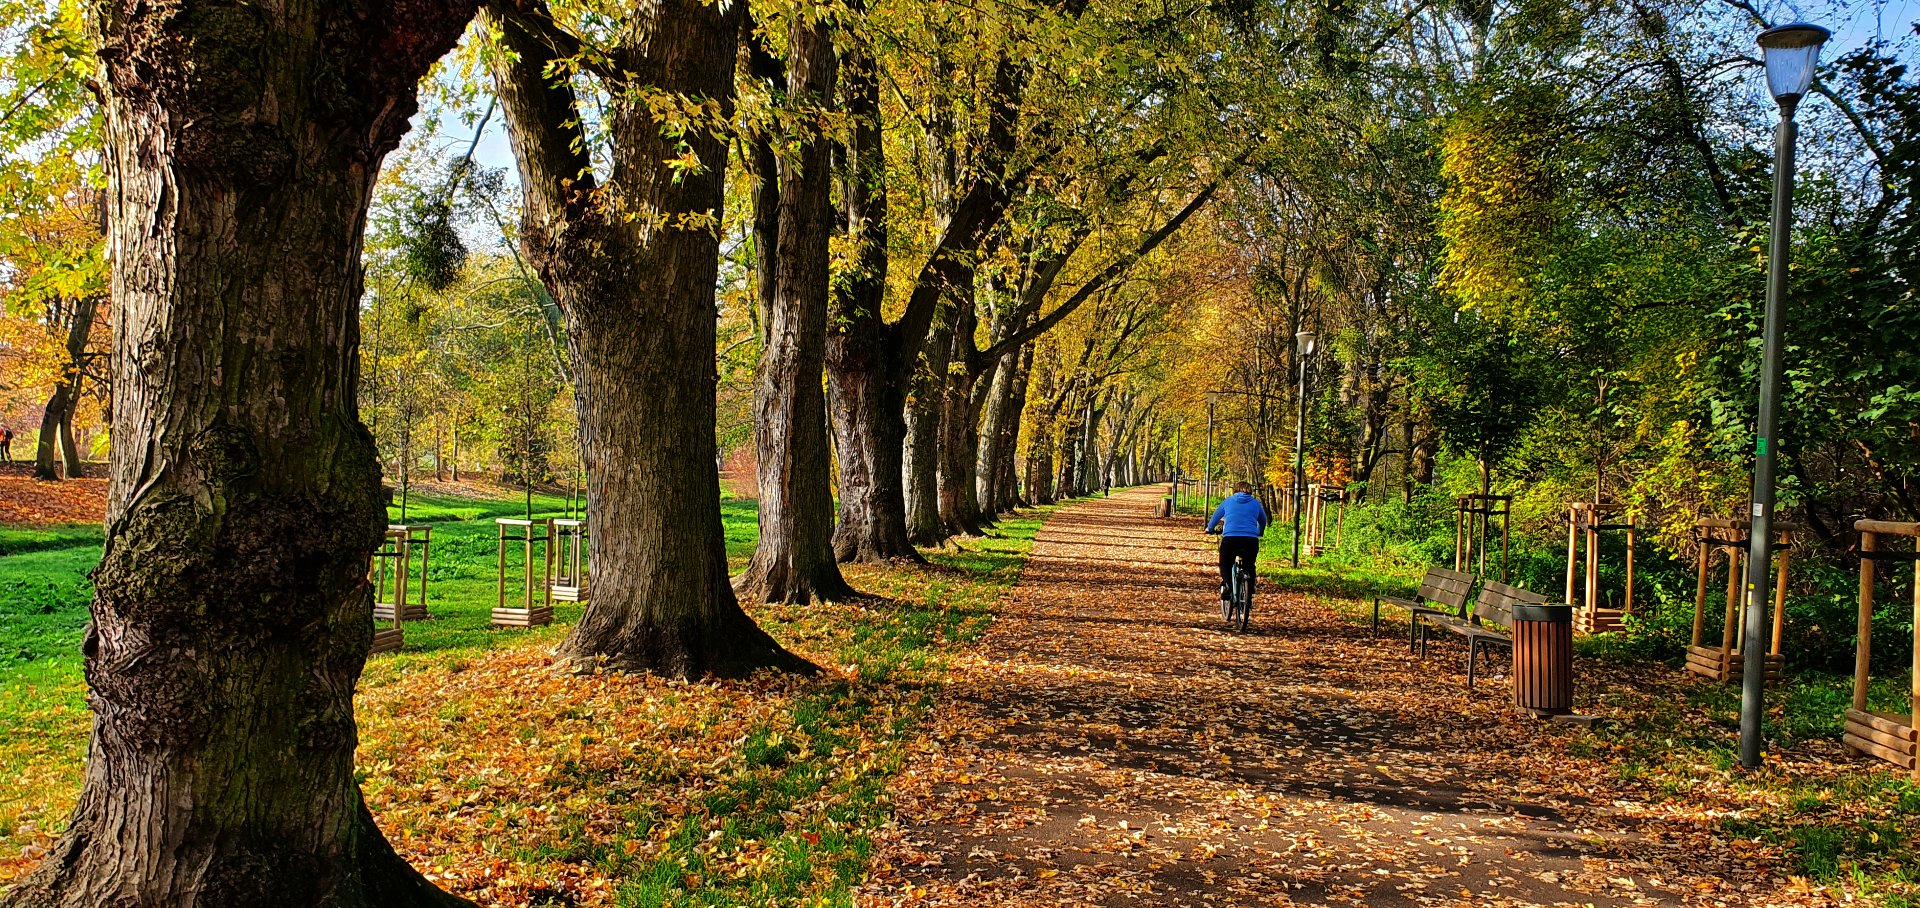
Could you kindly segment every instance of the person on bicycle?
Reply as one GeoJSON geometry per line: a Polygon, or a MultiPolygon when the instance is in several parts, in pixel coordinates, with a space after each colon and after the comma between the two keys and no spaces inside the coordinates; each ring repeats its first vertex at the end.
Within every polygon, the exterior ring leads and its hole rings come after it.
{"type": "Polygon", "coordinates": [[[1234,485],[1234,493],[1223,500],[1209,518],[1206,529],[1207,533],[1220,532],[1219,567],[1221,578],[1221,601],[1227,600],[1232,567],[1237,559],[1242,563],[1249,578],[1254,577],[1260,539],[1270,522],[1269,516],[1258,499],[1251,494],[1251,486],[1242,480],[1234,485]]]}

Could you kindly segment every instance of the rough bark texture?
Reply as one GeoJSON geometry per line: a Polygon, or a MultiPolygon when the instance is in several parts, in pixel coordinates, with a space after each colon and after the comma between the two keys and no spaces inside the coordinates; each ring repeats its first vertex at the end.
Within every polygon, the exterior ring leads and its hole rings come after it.
{"type": "Polygon", "coordinates": [[[881,313],[888,274],[884,138],[881,132],[880,86],[876,64],[861,37],[843,44],[840,73],[844,106],[851,121],[841,193],[853,265],[839,276],[831,296],[826,358],[832,407],[831,414],[840,483],[840,513],[834,539],[835,556],[843,562],[921,561],[907,534],[902,480],[905,386],[892,380],[894,348],[881,313]]]}
{"type": "Polygon", "coordinates": [[[962,301],[956,312],[956,323],[950,337],[950,366],[945,377],[940,404],[940,438],[938,452],[938,511],[945,535],[977,535],[981,533],[983,521],[975,481],[975,468],[979,441],[978,422],[980,398],[976,391],[980,374],[968,364],[974,349],[973,337],[976,325],[974,302],[969,298],[962,301]]]}
{"type": "Polygon", "coordinates": [[[930,546],[940,544],[947,535],[940,515],[938,491],[939,453],[941,422],[952,337],[951,314],[935,327],[923,347],[923,360],[919,369],[912,373],[912,390],[906,406],[906,441],[904,479],[906,498],[906,520],[909,539],[917,545],[930,546]]]}
{"type": "MultiPolygon", "coordinates": [[[[773,244],[762,243],[761,271],[772,276],[770,302],[763,302],[766,331],[755,391],[760,533],[753,559],[738,585],[742,593],[771,602],[806,603],[815,597],[842,601],[856,594],[840,574],[833,549],[834,513],[822,372],[824,367],[830,275],[828,243],[832,228],[830,143],[823,134],[800,141],[796,159],[780,161],[759,179],[777,181],[777,189],[766,193],[777,199],[773,244]]],[[[833,41],[826,23],[797,23],[790,29],[786,90],[789,104],[827,106],[833,101],[835,74],[833,41]]]]}
{"type": "Polygon", "coordinates": [[[668,0],[636,8],[611,53],[618,69],[607,74],[622,84],[608,110],[612,168],[603,187],[588,165],[576,100],[569,85],[546,78],[559,29],[533,1],[489,5],[487,16],[515,57],[497,59],[495,74],[525,192],[522,248],[566,316],[588,486],[592,600],[557,652],[580,667],[599,665],[684,677],[743,674],[761,666],[807,668],[758,628],[739,606],[727,574],[715,460],[714,296],[726,150],[712,123],[701,123],[677,138],[665,135],[635,86],[717,101],[725,113],[730,107],[742,4],[712,5],[696,0],[668,0]],[[703,166],[678,171],[669,164],[689,149],[703,166]]]}
{"type": "Polygon", "coordinates": [[[356,735],[352,698],[373,630],[367,565],[385,523],[373,439],[359,421],[355,399],[361,236],[379,165],[407,128],[419,78],[452,44],[473,12],[470,2],[422,0],[393,5],[120,1],[94,6],[100,50],[113,265],[115,427],[105,549],[83,648],[94,724],[84,784],[68,831],[43,864],[4,899],[11,906],[401,906],[465,904],[437,890],[396,856],[369,815],[352,774],[356,735]]]}
{"type": "MultiPolygon", "coordinates": [[[[894,477],[903,469],[919,474],[900,452],[881,449],[907,441],[906,389],[923,366],[922,352],[944,359],[949,351],[931,336],[936,314],[954,287],[971,287],[973,270],[970,262],[985,235],[1002,220],[1011,201],[1005,167],[1018,139],[1016,127],[1028,72],[1024,66],[1004,56],[997,61],[989,93],[986,135],[980,141],[974,176],[963,193],[937,192],[945,222],[932,251],[915,276],[904,312],[891,324],[879,317],[886,281],[885,207],[877,82],[870,75],[856,76],[863,64],[850,63],[848,79],[861,85],[847,93],[847,111],[856,124],[849,155],[853,163],[846,193],[849,225],[859,243],[862,265],[850,279],[862,289],[837,293],[827,362],[834,393],[833,419],[840,450],[842,523],[835,542],[841,560],[904,556],[916,541],[939,542],[937,497],[932,496],[931,521],[922,513],[921,535],[912,535],[906,491],[894,477]],[[849,441],[864,447],[847,457],[849,441]]],[[[924,476],[937,484],[937,468],[924,476]]],[[[865,59],[863,48],[848,59],[865,59]]],[[[933,409],[937,437],[938,407],[933,409]]]]}

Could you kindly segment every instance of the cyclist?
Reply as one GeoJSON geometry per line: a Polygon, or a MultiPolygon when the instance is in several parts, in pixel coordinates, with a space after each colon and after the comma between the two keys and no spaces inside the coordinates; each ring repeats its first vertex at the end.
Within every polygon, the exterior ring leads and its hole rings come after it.
{"type": "Polygon", "coordinates": [[[1242,480],[1234,485],[1234,493],[1224,499],[1209,518],[1206,529],[1208,533],[1219,532],[1222,536],[1219,546],[1219,566],[1221,577],[1220,598],[1224,604],[1228,598],[1232,567],[1236,559],[1242,563],[1249,578],[1254,577],[1260,539],[1271,520],[1259,500],[1252,495],[1250,485],[1242,480]]]}

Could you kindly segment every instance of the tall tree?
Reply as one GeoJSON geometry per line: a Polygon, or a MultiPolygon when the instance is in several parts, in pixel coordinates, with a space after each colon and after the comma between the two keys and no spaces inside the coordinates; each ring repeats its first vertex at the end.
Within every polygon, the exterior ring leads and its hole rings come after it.
{"type": "Polygon", "coordinates": [[[849,599],[855,592],[841,576],[832,546],[834,515],[823,374],[826,348],[832,226],[830,140],[820,125],[823,111],[833,103],[837,76],[832,23],[821,18],[819,10],[795,10],[788,31],[784,94],[777,122],[784,121],[797,149],[791,155],[760,154],[760,202],[756,216],[765,340],[755,390],[760,532],[755,553],[738,586],[746,594],[772,602],[805,603],[815,596],[831,600],[849,599]]]}
{"type": "Polygon", "coordinates": [[[716,465],[715,295],[726,148],[722,132],[731,121],[735,62],[745,4],[674,0],[644,5],[611,26],[611,46],[595,49],[567,30],[536,0],[493,0],[483,16],[502,44],[492,66],[525,193],[521,249],[565,314],[588,487],[593,599],[558,651],[581,666],[604,664],[685,677],[744,673],[761,666],[807,667],[766,635],[742,610],[728,579],[716,465]],[[607,95],[605,177],[595,170],[582,110],[568,76],[576,68],[598,82],[607,95]]]}
{"type": "Polygon", "coordinates": [[[385,523],[373,442],[359,420],[354,396],[362,230],[380,162],[408,127],[419,80],[456,39],[474,11],[464,0],[359,5],[264,3],[248,5],[189,0],[167,5],[110,1],[95,8],[106,129],[116,337],[116,443],[112,453],[108,535],[83,648],[95,721],[83,788],[68,831],[47,860],[7,896],[13,906],[456,905],[397,857],[367,811],[352,772],[356,741],[352,697],[372,632],[367,565],[385,523]]]}

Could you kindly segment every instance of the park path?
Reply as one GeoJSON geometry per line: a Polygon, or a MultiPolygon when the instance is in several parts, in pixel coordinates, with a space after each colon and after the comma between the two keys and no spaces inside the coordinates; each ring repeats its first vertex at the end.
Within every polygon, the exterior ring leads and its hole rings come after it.
{"type": "Polygon", "coordinates": [[[1574,734],[1525,720],[1504,704],[1503,678],[1468,696],[1448,653],[1419,666],[1393,638],[1377,639],[1303,596],[1267,590],[1256,605],[1252,634],[1232,635],[1218,622],[1211,549],[1194,520],[1164,521],[1149,516],[1162,490],[1148,487],[1071,505],[1053,514],[1040,533],[1024,574],[993,626],[955,668],[922,751],[912,754],[896,794],[896,826],[885,839],[860,904],[1017,906],[1546,905],[1750,904],[1749,900],[1675,898],[1682,876],[1714,872],[1704,856],[1666,855],[1623,822],[1598,823],[1609,805],[1581,795],[1535,747],[1508,758],[1500,752],[1510,741],[1574,734]]]}

